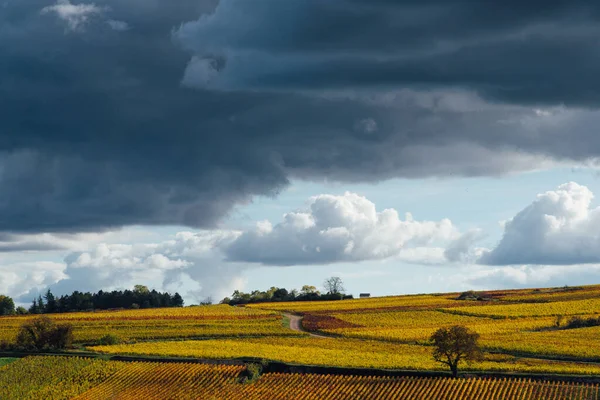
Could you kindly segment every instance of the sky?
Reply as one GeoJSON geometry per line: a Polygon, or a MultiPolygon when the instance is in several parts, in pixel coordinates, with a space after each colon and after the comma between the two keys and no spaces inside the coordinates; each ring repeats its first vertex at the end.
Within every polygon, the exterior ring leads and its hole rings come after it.
{"type": "Polygon", "coordinates": [[[0,0],[0,292],[23,304],[50,288],[56,294],[129,288],[136,284],[182,293],[187,304],[220,299],[236,290],[319,286],[330,275],[343,278],[347,293],[381,295],[600,283],[600,207],[593,194],[600,193],[597,158],[600,154],[599,4],[586,0],[544,2],[441,0],[117,0],[0,0]]]}

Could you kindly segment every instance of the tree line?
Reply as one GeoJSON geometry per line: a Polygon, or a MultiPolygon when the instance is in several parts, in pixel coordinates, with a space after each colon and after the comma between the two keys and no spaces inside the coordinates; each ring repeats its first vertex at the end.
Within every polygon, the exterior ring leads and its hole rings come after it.
{"type": "Polygon", "coordinates": [[[33,300],[28,310],[23,307],[15,307],[13,299],[7,296],[0,295],[0,315],[27,314],[37,314],[60,313],[78,311],[87,311],[113,309],[126,309],[172,307],[182,307],[184,303],[183,299],[177,292],[173,295],[167,292],[159,292],[155,290],[149,290],[146,286],[136,285],[133,290],[105,292],[101,290],[95,293],[75,291],[69,295],[56,296],[49,290],[44,294],[33,300]]]}
{"type": "Polygon", "coordinates": [[[299,290],[295,289],[289,290],[285,288],[272,287],[265,291],[255,290],[249,293],[245,293],[238,290],[234,291],[231,297],[226,297],[219,303],[224,304],[235,305],[266,302],[295,301],[343,300],[344,299],[352,299],[353,295],[346,295],[342,280],[338,277],[332,277],[325,280],[323,284],[326,293],[321,293],[315,286],[309,285],[305,285],[299,290]]]}

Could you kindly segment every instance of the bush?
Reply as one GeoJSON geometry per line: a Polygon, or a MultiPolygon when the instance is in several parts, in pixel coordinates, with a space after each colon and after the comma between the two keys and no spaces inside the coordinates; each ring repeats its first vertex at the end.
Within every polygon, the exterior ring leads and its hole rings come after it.
{"type": "Polygon", "coordinates": [[[588,327],[599,326],[600,324],[600,317],[596,318],[592,317],[588,318],[583,318],[579,316],[575,316],[570,318],[566,325],[566,329],[572,329],[588,327]]]}
{"type": "Polygon", "coordinates": [[[241,374],[239,378],[239,382],[243,384],[247,384],[254,383],[259,379],[264,369],[269,363],[262,359],[261,363],[252,363],[246,364],[246,368],[241,374]]]}
{"type": "Polygon", "coordinates": [[[457,298],[457,300],[477,300],[479,299],[479,295],[475,292],[471,290],[461,293],[457,298]]]}
{"type": "Polygon", "coordinates": [[[483,294],[475,292],[475,291],[470,290],[460,294],[456,299],[459,300],[480,301],[489,301],[494,299],[488,294],[483,294]]]}
{"type": "Polygon", "coordinates": [[[99,345],[114,345],[118,344],[122,342],[122,340],[118,335],[112,334],[106,334],[99,339],[98,342],[99,345]]]}
{"type": "Polygon", "coordinates": [[[34,350],[63,349],[70,347],[73,341],[73,329],[71,325],[67,324],[57,324],[51,319],[45,316],[41,316],[33,320],[28,321],[22,324],[17,335],[16,343],[18,347],[34,350]]]}
{"type": "Polygon", "coordinates": [[[29,313],[27,309],[21,306],[20,306],[16,308],[16,314],[19,315],[25,315],[29,313]]]}

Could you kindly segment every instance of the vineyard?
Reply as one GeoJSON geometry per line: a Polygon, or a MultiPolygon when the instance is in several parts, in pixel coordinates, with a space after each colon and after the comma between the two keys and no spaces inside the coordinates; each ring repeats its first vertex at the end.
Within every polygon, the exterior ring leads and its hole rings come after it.
{"type": "MultiPolygon", "coordinates": [[[[238,307],[223,305],[176,308],[82,312],[49,315],[55,322],[72,324],[77,348],[71,352],[85,351],[106,359],[43,357],[18,359],[0,358],[0,399],[76,398],[83,399],[189,398],[214,399],[394,399],[512,399],[600,399],[599,386],[552,381],[550,375],[571,375],[566,379],[576,383],[584,379],[595,382],[600,373],[600,326],[572,327],[571,318],[600,322],[600,285],[584,287],[493,291],[461,298],[461,293],[432,294],[347,300],[261,303],[238,307]],[[486,378],[450,379],[406,376],[445,372],[445,367],[433,359],[430,337],[437,329],[460,324],[478,333],[484,358],[460,366],[462,374],[526,374],[537,379],[498,379],[486,378]],[[251,383],[240,383],[245,370],[243,363],[257,360],[279,364],[283,369],[267,371],[251,383]],[[357,368],[394,370],[393,376],[354,376],[352,370],[357,368]],[[286,323],[284,313],[300,315],[305,332],[293,330],[286,323]],[[98,339],[107,334],[120,338],[113,344],[104,344],[98,339]],[[182,358],[181,363],[156,362],[155,358],[182,358]],[[347,368],[342,375],[325,375],[333,368],[347,368]],[[308,368],[310,373],[288,373],[295,368],[308,368]],[[310,368],[322,368],[316,375],[310,368]]],[[[13,341],[21,324],[36,316],[0,316],[0,340],[13,341]]]]}
{"type": "Polygon", "coordinates": [[[97,386],[77,397],[78,400],[131,399],[165,399],[169,398],[184,399],[224,399],[230,397],[223,397],[224,392],[232,392],[237,388],[243,387],[238,382],[238,378],[244,368],[240,366],[217,366],[197,364],[141,363],[131,363],[97,386]]]}
{"type": "Polygon", "coordinates": [[[263,303],[247,305],[248,308],[257,309],[279,311],[286,311],[304,314],[317,313],[322,313],[327,314],[335,312],[348,312],[370,310],[372,311],[397,309],[400,310],[412,310],[417,309],[421,310],[434,309],[445,307],[456,307],[463,306],[464,302],[454,300],[458,293],[453,294],[433,295],[396,296],[390,297],[380,297],[364,299],[358,299],[339,301],[295,302],[263,303]]]}
{"type": "Polygon", "coordinates": [[[443,326],[463,325],[482,335],[480,342],[486,350],[526,356],[559,357],[577,360],[600,361],[600,327],[564,329],[564,323],[573,317],[597,317],[600,313],[600,285],[569,288],[535,289],[492,291],[485,293],[486,301],[473,301],[457,300],[459,293],[389,297],[333,302],[260,304],[250,306],[255,309],[274,310],[284,310],[304,315],[305,327],[308,331],[321,332],[334,337],[381,341],[426,346],[428,339],[434,331],[443,326]],[[563,326],[556,326],[557,317],[563,320],[563,326]]]}
{"type": "MultiPolygon", "coordinates": [[[[301,336],[302,334],[283,328],[279,314],[271,311],[257,310],[247,308],[220,306],[199,306],[195,307],[113,311],[65,313],[48,316],[59,322],[67,322],[73,325],[76,343],[92,343],[103,336],[109,334],[115,335],[125,341],[137,340],[187,338],[226,337],[263,336],[301,336]]],[[[26,320],[34,318],[30,316],[20,316],[18,317],[2,317],[0,327],[0,341],[14,339],[20,325],[26,320]]]]}
{"type": "MultiPolygon", "coordinates": [[[[90,349],[101,353],[215,359],[242,358],[255,358],[273,360],[296,364],[366,368],[402,369],[439,371],[440,367],[431,357],[431,350],[427,346],[380,341],[349,339],[320,339],[307,337],[305,338],[261,338],[185,341],[153,342],[91,347],[90,349]]],[[[586,363],[550,361],[504,355],[488,355],[484,361],[471,364],[465,369],[473,371],[477,370],[511,372],[560,373],[590,375],[600,374],[600,365],[586,363]]]]}
{"type": "Polygon", "coordinates": [[[30,357],[13,362],[0,368],[0,399],[29,399],[33,400],[40,399],[51,399],[55,400],[70,399],[86,391],[102,382],[127,365],[124,363],[78,358],[48,357],[30,357]]]}
{"type": "Polygon", "coordinates": [[[43,398],[89,400],[120,399],[206,399],[241,400],[284,399],[295,400],[396,399],[400,400],[437,399],[518,399],[522,400],[533,399],[555,400],[562,399],[597,399],[600,395],[600,387],[596,384],[537,381],[529,379],[507,379],[473,378],[465,379],[402,377],[265,373],[255,381],[247,383],[240,379],[246,367],[237,366],[171,363],[92,361],[75,358],[33,357],[20,360],[0,368],[0,396],[3,400],[38,399],[43,398]],[[47,369],[55,365],[56,375],[46,374],[47,369]]]}

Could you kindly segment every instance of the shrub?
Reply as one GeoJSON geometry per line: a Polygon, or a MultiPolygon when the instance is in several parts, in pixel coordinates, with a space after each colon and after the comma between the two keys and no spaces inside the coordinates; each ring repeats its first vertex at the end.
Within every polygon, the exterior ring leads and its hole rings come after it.
{"type": "Polygon", "coordinates": [[[265,361],[261,361],[261,363],[250,363],[246,364],[246,368],[241,374],[239,378],[239,382],[243,384],[247,384],[254,383],[259,379],[263,371],[264,366],[268,365],[265,361]]]}
{"type": "Polygon", "coordinates": [[[596,318],[592,317],[588,318],[583,318],[579,316],[574,316],[569,319],[566,326],[567,329],[572,329],[588,327],[599,326],[600,324],[600,317],[596,318]]]}
{"type": "Polygon", "coordinates": [[[17,335],[16,344],[22,348],[35,350],[62,349],[70,347],[73,341],[73,329],[71,325],[67,324],[57,324],[51,319],[45,316],[41,316],[33,320],[28,321],[22,324],[17,335]]]}
{"type": "Polygon", "coordinates": [[[103,345],[114,345],[118,344],[122,342],[122,340],[118,335],[112,334],[107,334],[98,339],[98,344],[103,345]]]}
{"type": "Polygon", "coordinates": [[[19,315],[25,315],[29,313],[27,309],[24,307],[20,306],[16,308],[16,314],[19,315]]]}
{"type": "Polygon", "coordinates": [[[494,299],[488,294],[483,294],[475,292],[475,291],[470,290],[460,294],[456,299],[459,300],[481,301],[489,301],[494,299]]]}

